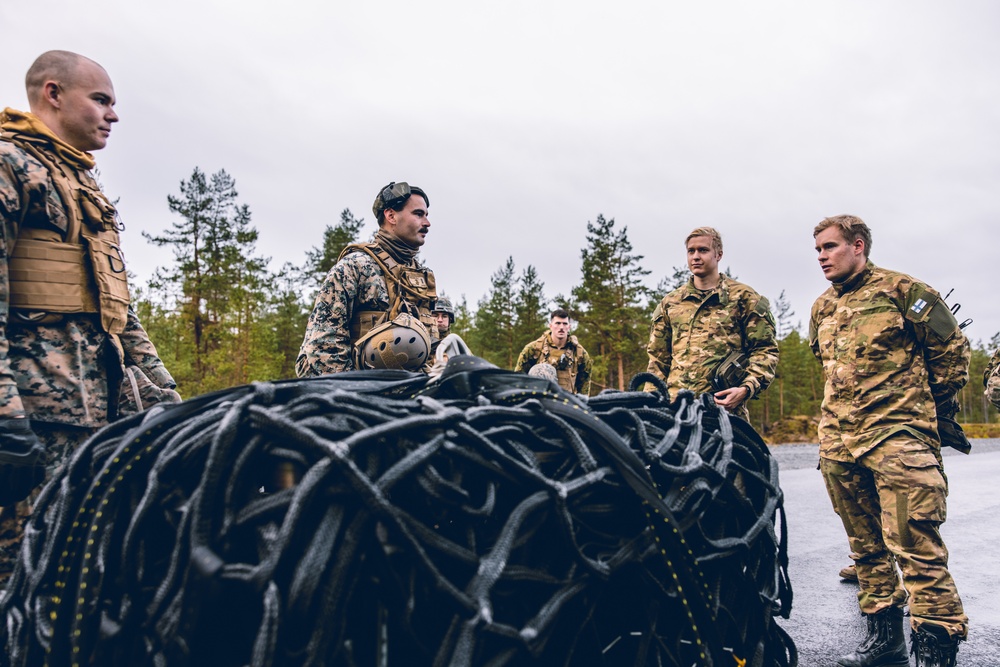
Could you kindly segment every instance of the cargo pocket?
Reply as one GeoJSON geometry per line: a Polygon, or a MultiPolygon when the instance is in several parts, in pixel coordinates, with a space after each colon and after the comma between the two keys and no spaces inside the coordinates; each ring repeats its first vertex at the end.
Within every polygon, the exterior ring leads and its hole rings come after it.
{"type": "Polygon", "coordinates": [[[945,483],[934,454],[929,449],[918,451],[905,451],[897,453],[899,464],[905,468],[905,484],[897,484],[895,515],[901,543],[904,547],[913,546],[914,541],[910,528],[911,522],[928,522],[938,526],[946,520],[946,500],[945,483]]]}

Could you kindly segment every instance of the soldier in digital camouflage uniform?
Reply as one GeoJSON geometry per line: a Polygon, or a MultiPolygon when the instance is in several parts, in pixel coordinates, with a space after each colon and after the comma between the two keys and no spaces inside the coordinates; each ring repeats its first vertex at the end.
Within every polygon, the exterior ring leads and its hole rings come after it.
{"type": "Polygon", "coordinates": [[[996,407],[1000,410],[1000,349],[994,352],[990,362],[984,374],[984,378],[985,394],[988,400],[996,407]]]}
{"type": "Polygon", "coordinates": [[[92,151],[104,148],[113,123],[117,122],[113,87],[107,73],[97,63],[71,52],[51,51],[41,55],[27,72],[26,85],[31,113],[7,108],[0,117],[0,322],[0,534],[0,578],[6,574],[19,545],[23,521],[30,509],[25,497],[85,439],[124,412],[133,412],[153,402],[179,400],[174,383],[129,304],[125,268],[118,238],[120,227],[115,209],[94,180],[92,151]],[[131,389],[122,403],[124,367],[132,369],[131,389]]]}
{"type": "MultiPolygon", "coordinates": [[[[439,339],[432,309],[437,296],[434,274],[419,261],[417,254],[429,230],[429,199],[423,190],[403,182],[392,182],[379,191],[372,208],[380,227],[373,242],[348,246],[328,274],[314,304],[296,363],[296,371],[299,378],[355,370],[365,340],[370,340],[372,332],[389,325],[401,313],[408,314],[420,323],[411,321],[405,325],[419,328],[433,343],[439,339]]],[[[396,350],[392,358],[400,361],[382,366],[428,371],[432,361],[429,354],[419,360],[408,350],[396,350]]]]}
{"type": "Polygon", "coordinates": [[[569,313],[563,309],[557,309],[551,313],[549,328],[542,336],[526,345],[518,357],[514,371],[528,373],[535,364],[549,364],[556,369],[558,383],[563,389],[575,393],[588,393],[593,364],[590,356],[575,336],[569,334],[570,326],[569,313]]]}
{"type": "Polygon", "coordinates": [[[767,300],[751,288],[720,273],[719,262],[723,253],[721,235],[712,227],[701,227],[692,231],[685,240],[688,266],[692,274],[687,284],[666,295],[654,311],[647,350],[649,357],[648,371],[664,380],[673,396],[679,389],[688,389],[697,393],[713,393],[717,404],[744,419],[749,419],[747,401],[765,390],[774,377],[778,359],[774,319],[767,300]],[[739,385],[718,391],[712,384],[713,375],[726,357],[739,349],[747,354],[746,375],[739,385]]]}
{"type": "Polygon", "coordinates": [[[957,409],[956,395],[968,380],[970,346],[938,292],[907,275],[877,267],[868,260],[872,237],[866,224],[852,215],[824,219],[814,231],[820,265],[831,286],[813,305],[810,324],[810,346],[823,365],[826,382],[819,426],[821,469],[832,502],[845,527],[859,579],[859,605],[868,622],[868,636],[855,652],[840,658],[840,666],[908,665],[902,622],[907,592],[918,667],[954,665],[958,640],[966,637],[969,623],[947,564],[948,554],[938,528],[945,519],[947,486],[942,467],[937,416],[951,417],[957,409]],[[893,562],[894,558],[904,576],[901,586],[893,562]]]}

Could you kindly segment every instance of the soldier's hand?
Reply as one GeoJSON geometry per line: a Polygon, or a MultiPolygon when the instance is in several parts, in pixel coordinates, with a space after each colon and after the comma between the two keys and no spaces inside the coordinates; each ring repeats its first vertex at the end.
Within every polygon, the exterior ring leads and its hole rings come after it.
{"type": "Polygon", "coordinates": [[[750,391],[746,386],[741,386],[723,390],[714,394],[716,404],[730,412],[744,402],[749,396],[750,391]]]}
{"type": "Polygon", "coordinates": [[[26,498],[32,490],[44,481],[45,474],[44,455],[45,451],[44,447],[30,427],[30,421],[25,418],[0,420],[0,506],[12,505],[26,498]]]}

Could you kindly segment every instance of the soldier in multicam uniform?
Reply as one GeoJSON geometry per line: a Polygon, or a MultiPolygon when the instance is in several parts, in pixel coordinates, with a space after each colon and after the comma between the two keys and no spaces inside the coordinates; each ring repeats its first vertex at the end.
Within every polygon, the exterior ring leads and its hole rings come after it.
{"type": "Polygon", "coordinates": [[[314,305],[296,364],[297,376],[306,377],[341,372],[359,368],[399,368],[428,371],[432,363],[429,346],[439,338],[432,309],[437,296],[434,275],[416,256],[429,230],[429,199],[423,190],[403,182],[392,182],[379,191],[372,208],[379,225],[374,242],[348,245],[328,274],[314,305]],[[407,331],[406,341],[394,347],[392,331],[407,331]]]}
{"type": "Polygon", "coordinates": [[[1000,410],[1000,348],[997,349],[986,369],[984,375],[985,394],[988,400],[996,407],[1000,410]]]}
{"type": "Polygon", "coordinates": [[[824,219],[813,231],[821,268],[832,285],[813,305],[810,326],[810,346],[823,365],[826,381],[819,428],[820,466],[833,505],[845,527],[859,579],[859,605],[867,620],[868,635],[854,652],[839,659],[840,666],[908,665],[902,622],[904,602],[909,598],[913,643],[918,667],[955,666],[958,641],[966,637],[968,620],[947,565],[948,554],[938,528],[945,519],[947,486],[942,470],[938,417],[951,417],[957,409],[956,393],[967,383],[971,347],[938,292],[907,275],[877,267],[868,260],[872,237],[866,223],[852,215],[824,219]],[[894,560],[903,574],[900,586],[894,560]]]}
{"type": "Polygon", "coordinates": [[[664,380],[672,394],[683,388],[699,393],[713,393],[716,403],[744,419],[749,419],[747,401],[765,390],[774,377],[778,359],[774,319],[767,300],[751,288],[720,273],[719,262],[723,254],[722,241],[718,231],[710,227],[701,227],[692,231],[685,240],[688,267],[693,275],[687,284],[666,295],[654,311],[647,350],[649,357],[648,371],[664,380]],[[745,354],[745,376],[735,385],[720,390],[713,380],[719,368],[735,352],[745,354]]]}
{"type": "Polygon", "coordinates": [[[49,51],[38,58],[25,76],[31,113],[7,108],[0,117],[0,350],[0,566],[2,578],[18,548],[23,522],[31,507],[25,499],[84,439],[125,412],[134,412],[153,402],[179,400],[174,383],[129,304],[125,268],[119,242],[117,213],[90,173],[95,161],[89,152],[105,147],[112,124],[118,121],[112,84],[104,68],[87,58],[65,51],[49,51]],[[121,382],[127,366],[131,382],[121,382]]]}
{"type": "Polygon", "coordinates": [[[549,328],[542,336],[526,345],[518,357],[514,371],[527,373],[536,364],[551,364],[556,370],[558,383],[563,389],[575,393],[587,393],[592,369],[592,359],[575,336],[569,335],[570,325],[569,313],[563,309],[556,309],[551,314],[549,328]]]}

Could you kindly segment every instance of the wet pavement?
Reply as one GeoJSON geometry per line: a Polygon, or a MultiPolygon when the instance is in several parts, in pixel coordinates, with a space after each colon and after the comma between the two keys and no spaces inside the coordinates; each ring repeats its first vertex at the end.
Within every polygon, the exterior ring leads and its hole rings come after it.
{"type": "MultiPolygon", "coordinates": [[[[838,571],[850,562],[846,537],[838,517],[834,513],[817,469],[818,449],[817,445],[781,445],[770,448],[780,464],[780,481],[784,494],[789,527],[790,575],[795,595],[790,620],[778,619],[795,641],[799,651],[799,664],[803,667],[835,667],[837,658],[853,649],[862,639],[864,622],[859,613],[856,599],[857,585],[840,581],[838,571]]],[[[949,483],[948,518],[941,531],[951,553],[950,566],[970,620],[970,640],[960,645],[957,667],[981,667],[1000,664],[1000,503],[1000,439],[973,440],[973,454],[966,456],[948,448],[945,452],[945,469],[949,483]]]]}

